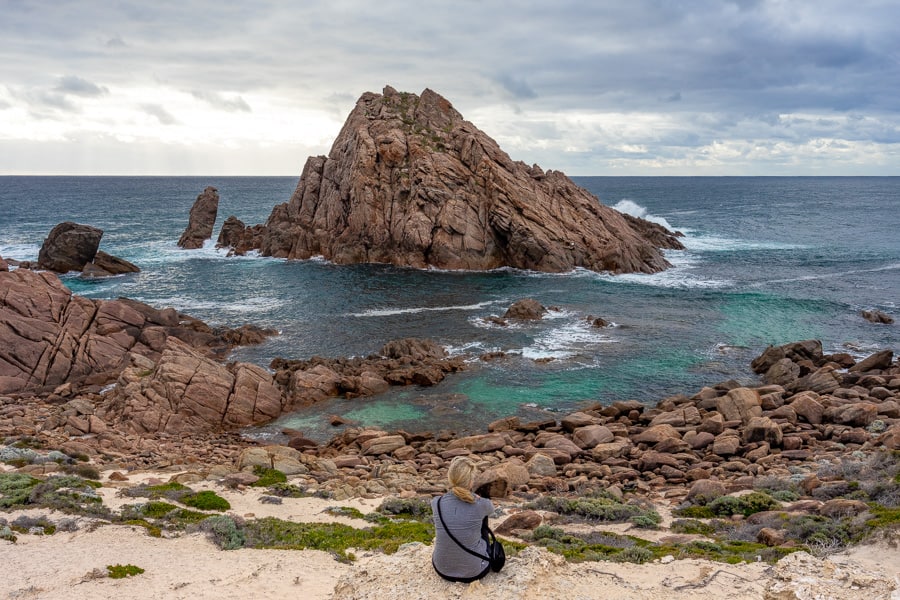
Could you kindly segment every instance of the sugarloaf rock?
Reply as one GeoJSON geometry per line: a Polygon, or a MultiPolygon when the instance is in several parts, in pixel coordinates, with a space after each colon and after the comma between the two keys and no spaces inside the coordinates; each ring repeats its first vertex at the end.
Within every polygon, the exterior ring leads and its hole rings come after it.
{"type": "Polygon", "coordinates": [[[511,160],[495,141],[461,116],[445,98],[427,88],[420,96],[386,87],[382,94],[366,93],[358,100],[327,156],[309,157],[291,201],[274,207],[259,241],[262,255],[300,259],[320,256],[339,264],[374,262],[426,268],[485,270],[505,266],[548,272],[564,272],[577,267],[610,272],[656,272],[669,267],[660,248],[683,248],[673,233],[655,224],[619,213],[557,171],[548,171],[511,160]]]}

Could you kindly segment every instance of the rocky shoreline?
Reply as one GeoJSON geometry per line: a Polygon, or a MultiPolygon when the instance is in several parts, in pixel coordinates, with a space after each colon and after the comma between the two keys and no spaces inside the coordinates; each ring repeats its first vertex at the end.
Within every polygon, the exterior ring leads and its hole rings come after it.
{"type": "MultiPolygon", "coordinates": [[[[517,417],[498,418],[479,434],[461,434],[451,431],[394,431],[348,426],[335,416],[344,429],[324,444],[285,430],[286,445],[269,445],[240,436],[241,428],[332,396],[376,395],[392,385],[433,385],[466,364],[429,340],[397,340],[370,357],[273,361],[272,373],[255,365],[222,362],[230,346],[261,341],[269,333],[249,326],[221,331],[171,309],[159,310],[130,300],[92,301],[72,295],[54,275],[21,269],[0,272],[0,360],[0,476],[48,482],[74,474],[102,474],[107,481],[125,480],[147,470],[170,475],[172,484],[204,482],[241,493],[277,473],[285,484],[269,488],[272,503],[283,493],[340,501],[392,498],[416,503],[445,491],[446,467],[454,456],[469,455],[479,464],[477,492],[494,500],[503,515],[497,529],[527,561],[546,559],[526,553],[527,546],[542,546],[569,556],[602,557],[612,538],[595,528],[625,521],[628,531],[665,528],[668,534],[652,536],[646,549],[629,538],[629,558],[641,563],[663,552],[724,560],[747,560],[750,550],[771,561],[801,549],[830,553],[882,530],[894,545],[900,516],[900,364],[889,348],[858,361],[848,354],[826,355],[819,341],[808,340],[765,349],[750,365],[762,381],[753,387],[726,380],[693,393],[662,398],[652,407],[633,400],[587,406],[570,414],[525,422],[517,417]],[[577,523],[587,521],[593,529],[577,534],[577,523]],[[607,546],[589,543],[599,535],[607,546]]],[[[531,300],[514,305],[501,319],[537,319],[545,309],[531,300]]],[[[0,501],[22,510],[18,505],[2,490],[0,501]]],[[[342,588],[354,589],[359,577],[342,588]]]]}

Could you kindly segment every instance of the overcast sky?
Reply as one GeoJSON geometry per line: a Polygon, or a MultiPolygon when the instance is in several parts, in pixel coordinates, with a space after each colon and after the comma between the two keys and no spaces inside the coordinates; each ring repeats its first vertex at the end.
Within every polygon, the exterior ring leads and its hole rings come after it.
{"type": "Polygon", "coordinates": [[[226,0],[74,1],[0,0],[0,174],[298,175],[307,156],[327,153],[347,114],[363,91],[380,92],[385,84],[417,94],[428,87],[443,95],[469,120],[499,142],[512,158],[577,175],[900,175],[900,1],[748,0],[507,1],[481,0],[427,1],[359,0],[230,2],[226,0]]]}

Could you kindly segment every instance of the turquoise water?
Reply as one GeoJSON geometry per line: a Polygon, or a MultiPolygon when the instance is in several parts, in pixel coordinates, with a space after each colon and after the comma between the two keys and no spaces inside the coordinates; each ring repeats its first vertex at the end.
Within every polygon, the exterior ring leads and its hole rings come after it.
{"type": "Polygon", "coordinates": [[[274,357],[369,355],[393,338],[432,337],[455,353],[473,356],[502,349],[507,357],[486,363],[473,358],[467,371],[452,375],[435,388],[403,388],[370,399],[334,400],[284,418],[265,431],[291,425],[321,439],[335,432],[324,417],[337,413],[354,422],[391,428],[479,430],[492,419],[510,414],[538,417],[545,411],[565,411],[596,402],[635,399],[648,403],[726,379],[753,380],[747,364],[767,345],[808,338],[822,339],[827,351],[847,351],[860,356],[886,346],[899,350],[897,328],[870,324],[859,317],[859,310],[876,308],[900,318],[900,241],[900,178],[573,178],[608,204],[684,232],[686,250],[666,254],[674,268],[660,274],[614,276],[583,271],[554,275],[503,269],[486,273],[425,271],[378,265],[336,266],[320,260],[288,261],[256,257],[230,257],[210,246],[187,252],[175,246],[195,197],[207,184],[218,187],[221,197],[218,226],[232,213],[249,225],[265,221],[274,204],[287,201],[296,184],[296,178],[212,178],[1,177],[0,186],[0,256],[33,261],[43,239],[54,225],[67,219],[103,228],[101,249],[139,264],[143,272],[96,282],[69,275],[62,278],[73,291],[94,298],[132,297],[159,307],[171,306],[215,324],[235,326],[248,322],[278,329],[282,334],[260,346],[238,349],[231,358],[267,366],[274,357]],[[559,308],[539,323],[499,327],[484,321],[525,296],[559,308]],[[601,316],[615,324],[611,328],[592,329],[586,317],[601,316]]]}

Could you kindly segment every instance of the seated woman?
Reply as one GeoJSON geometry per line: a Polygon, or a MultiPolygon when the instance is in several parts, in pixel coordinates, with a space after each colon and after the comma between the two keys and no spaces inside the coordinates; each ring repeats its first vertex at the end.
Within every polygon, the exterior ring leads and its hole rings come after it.
{"type": "Polygon", "coordinates": [[[437,573],[446,580],[458,582],[471,582],[483,577],[491,570],[487,558],[487,540],[483,537],[482,528],[487,516],[495,510],[490,500],[473,495],[472,489],[476,468],[470,459],[460,456],[453,459],[448,470],[449,492],[432,500],[435,529],[435,537],[432,564],[437,573]]]}

